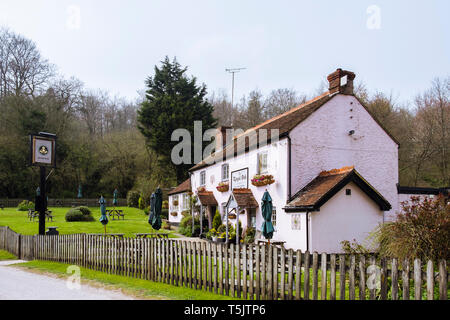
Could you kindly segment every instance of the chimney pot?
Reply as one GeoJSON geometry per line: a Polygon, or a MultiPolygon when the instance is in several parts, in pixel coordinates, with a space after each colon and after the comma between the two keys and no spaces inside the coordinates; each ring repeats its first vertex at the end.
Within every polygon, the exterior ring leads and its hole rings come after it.
{"type": "Polygon", "coordinates": [[[336,71],[328,75],[327,79],[329,83],[329,93],[332,94],[338,92],[342,94],[353,95],[353,81],[356,75],[352,72],[338,68],[336,71]]]}

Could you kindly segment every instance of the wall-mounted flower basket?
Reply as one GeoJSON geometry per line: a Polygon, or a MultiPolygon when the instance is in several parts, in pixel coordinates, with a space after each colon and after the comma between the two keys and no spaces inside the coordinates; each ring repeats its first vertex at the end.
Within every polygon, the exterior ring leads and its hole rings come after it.
{"type": "Polygon", "coordinates": [[[197,192],[205,192],[206,190],[206,188],[204,187],[198,187],[197,190],[197,192]]]}
{"type": "Polygon", "coordinates": [[[175,217],[176,216],[178,215],[178,212],[171,212],[170,214],[175,217]]]}
{"type": "Polygon", "coordinates": [[[178,206],[179,203],[178,200],[173,200],[172,204],[174,205],[172,206],[178,206]]]}
{"type": "Polygon", "coordinates": [[[220,192],[225,192],[229,190],[229,184],[227,183],[222,183],[222,182],[215,188],[220,192]]]}
{"type": "Polygon", "coordinates": [[[236,214],[230,214],[229,213],[228,218],[233,220],[236,219],[236,214]]]}
{"type": "Polygon", "coordinates": [[[251,181],[252,185],[257,186],[263,186],[273,184],[275,181],[272,175],[255,175],[251,181]]]}

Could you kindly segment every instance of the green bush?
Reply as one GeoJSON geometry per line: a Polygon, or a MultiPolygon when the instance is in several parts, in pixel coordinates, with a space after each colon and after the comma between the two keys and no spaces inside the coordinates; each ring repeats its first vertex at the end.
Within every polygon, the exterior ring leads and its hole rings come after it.
{"type": "Polygon", "coordinates": [[[95,221],[94,217],[92,215],[91,211],[86,207],[74,207],[76,208],[72,208],[65,214],[65,219],[67,222],[86,221],[86,222],[95,221]]]}
{"type": "Polygon", "coordinates": [[[133,207],[137,208],[139,207],[139,203],[140,193],[137,191],[130,190],[127,194],[127,204],[129,207],[133,207]]]}
{"type": "Polygon", "coordinates": [[[140,210],[144,210],[145,208],[145,203],[143,198],[142,195],[140,195],[138,201],[138,207],[140,210]]]}
{"type": "Polygon", "coordinates": [[[376,232],[374,237],[379,247],[379,252],[381,256],[388,257],[395,257],[399,259],[408,259],[419,258],[423,261],[428,260],[450,259],[450,204],[444,196],[440,196],[435,199],[424,199],[422,202],[419,197],[411,197],[411,201],[402,203],[402,212],[398,214],[395,221],[391,222],[387,222],[380,226],[376,232]]]}
{"type": "Polygon", "coordinates": [[[248,227],[246,230],[246,231],[243,238],[245,243],[248,244],[254,243],[255,239],[256,232],[255,228],[251,227],[248,227]]]}
{"type": "MultiPolygon", "coordinates": [[[[194,232],[192,232],[192,216],[185,216],[187,217],[183,217],[181,221],[180,220],[179,233],[180,233],[188,237],[195,237],[199,236],[200,232],[200,222],[198,217],[195,217],[194,222],[194,232]]],[[[204,228],[204,232],[206,228],[205,224],[205,220],[203,224],[204,228]]]]}
{"type": "Polygon", "coordinates": [[[34,203],[30,201],[26,200],[23,200],[18,206],[18,211],[28,211],[30,209],[34,210],[34,203]]]}
{"type": "Polygon", "coordinates": [[[169,209],[162,209],[161,212],[161,218],[166,219],[170,218],[168,217],[169,213],[169,209]]]}
{"type": "Polygon", "coordinates": [[[220,226],[221,224],[222,226],[222,221],[221,216],[218,210],[216,210],[216,212],[213,218],[212,227],[217,230],[220,226]]]}

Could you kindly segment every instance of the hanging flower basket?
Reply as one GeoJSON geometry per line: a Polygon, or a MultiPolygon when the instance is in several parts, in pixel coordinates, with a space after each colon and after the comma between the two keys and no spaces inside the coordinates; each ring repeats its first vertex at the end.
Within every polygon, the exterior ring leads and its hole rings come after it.
{"type": "Polygon", "coordinates": [[[273,184],[275,181],[272,175],[255,175],[251,181],[252,185],[257,186],[263,186],[273,184]]]}
{"type": "Polygon", "coordinates": [[[206,190],[206,188],[202,186],[203,187],[198,187],[197,189],[197,193],[201,192],[205,192],[206,190]]]}
{"type": "Polygon", "coordinates": [[[236,219],[236,214],[232,213],[234,214],[230,214],[229,213],[228,218],[233,220],[236,219]]]}
{"type": "Polygon", "coordinates": [[[228,183],[220,182],[218,186],[215,188],[220,192],[225,192],[229,190],[229,185],[228,183]]]}
{"type": "Polygon", "coordinates": [[[176,216],[178,215],[178,212],[171,212],[170,214],[175,217],[176,216]]]}
{"type": "Polygon", "coordinates": [[[174,205],[172,206],[178,206],[179,203],[178,200],[173,200],[172,204],[174,205]]]}

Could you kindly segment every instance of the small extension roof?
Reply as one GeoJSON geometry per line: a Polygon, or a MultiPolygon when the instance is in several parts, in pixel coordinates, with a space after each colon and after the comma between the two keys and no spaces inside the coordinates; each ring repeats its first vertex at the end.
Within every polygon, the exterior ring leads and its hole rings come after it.
{"type": "Polygon", "coordinates": [[[391,205],[380,193],[365,180],[353,167],[344,167],[340,169],[335,169],[328,171],[323,171],[307,185],[297,193],[284,209],[288,212],[318,211],[322,205],[328,201],[333,196],[350,182],[353,182],[375,202],[378,204],[381,210],[386,211],[391,210],[391,205]]]}

